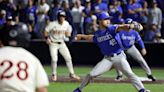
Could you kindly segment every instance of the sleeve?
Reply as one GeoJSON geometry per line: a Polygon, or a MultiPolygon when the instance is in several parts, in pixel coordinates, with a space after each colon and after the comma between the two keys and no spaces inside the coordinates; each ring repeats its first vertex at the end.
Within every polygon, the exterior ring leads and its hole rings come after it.
{"type": "Polygon", "coordinates": [[[37,88],[40,87],[48,86],[49,84],[48,76],[47,75],[44,69],[39,60],[37,60],[36,65],[37,66],[36,71],[36,86],[37,88]]]}
{"type": "Polygon", "coordinates": [[[138,32],[134,32],[136,33],[136,41],[137,41],[139,45],[142,49],[145,48],[144,43],[140,36],[138,32]]]}
{"type": "Polygon", "coordinates": [[[108,27],[108,32],[109,30],[114,37],[117,33],[117,31],[116,31],[118,27],[118,25],[111,25],[109,26],[108,27]]]}
{"type": "Polygon", "coordinates": [[[53,24],[55,23],[50,23],[45,27],[45,31],[48,32],[53,29],[53,24]]]}
{"type": "Polygon", "coordinates": [[[67,30],[67,31],[71,33],[72,31],[72,27],[67,21],[67,27],[68,25],[67,30]]]}
{"type": "Polygon", "coordinates": [[[94,35],[92,40],[93,40],[94,43],[97,43],[97,40],[95,35],[94,35]]]}

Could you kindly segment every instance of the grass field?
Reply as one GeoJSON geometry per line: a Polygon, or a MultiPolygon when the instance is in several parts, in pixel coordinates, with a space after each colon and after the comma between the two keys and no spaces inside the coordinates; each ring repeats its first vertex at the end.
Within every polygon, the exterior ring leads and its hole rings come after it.
{"type": "MultiPolygon", "coordinates": [[[[84,88],[83,92],[137,92],[133,86],[129,83],[91,83],[86,87],[84,88]]],[[[51,82],[49,88],[48,86],[48,91],[51,92],[71,92],[77,87],[81,84],[79,83],[71,83],[51,82]]],[[[75,66],[74,68],[76,73],[80,76],[84,76],[94,67],[92,66],[75,66]]],[[[164,92],[164,84],[156,84],[150,83],[152,84],[144,84],[146,88],[151,90],[151,92],[164,92]]],[[[164,80],[164,68],[152,68],[152,71],[154,75],[155,75],[157,79],[164,80]]],[[[65,66],[58,66],[58,75],[61,76],[67,76],[69,75],[68,70],[65,66]]],[[[133,67],[133,71],[139,76],[146,76],[143,70],[139,67],[140,68],[133,67]]],[[[107,77],[115,78],[116,74],[115,70],[114,69],[110,71],[106,73],[100,76],[107,77]]],[[[51,69],[50,66],[46,66],[44,67],[48,75],[52,74],[51,73],[51,69]]]]}

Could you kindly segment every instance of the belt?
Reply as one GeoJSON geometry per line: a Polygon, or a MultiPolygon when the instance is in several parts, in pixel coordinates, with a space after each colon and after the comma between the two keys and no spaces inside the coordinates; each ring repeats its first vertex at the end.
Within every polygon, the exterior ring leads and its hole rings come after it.
{"type": "Polygon", "coordinates": [[[52,43],[60,44],[63,42],[54,42],[52,43]]]}
{"type": "Polygon", "coordinates": [[[122,53],[120,52],[116,53],[114,53],[110,55],[106,55],[106,57],[113,57],[118,55],[122,53]]]}

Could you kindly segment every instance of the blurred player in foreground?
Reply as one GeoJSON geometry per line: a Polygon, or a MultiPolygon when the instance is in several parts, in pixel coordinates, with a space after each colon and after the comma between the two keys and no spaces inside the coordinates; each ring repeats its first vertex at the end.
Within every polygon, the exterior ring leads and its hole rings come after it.
{"type": "Polygon", "coordinates": [[[31,53],[23,48],[22,47],[27,47],[30,41],[30,35],[28,32],[27,26],[25,24],[21,23],[18,24],[16,24],[10,25],[10,29],[6,30],[5,27],[0,30],[0,73],[0,92],[47,92],[47,87],[49,84],[48,78],[46,73],[43,68],[43,67],[38,59],[31,53]]]}
{"type": "Polygon", "coordinates": [[[44,35],[46,39],[47,43],[49,46],[50,52],[52,59],[51,66],[52,64],[52,81],[56,81],[57,79],[57,70],[58,52],[59,50],[59,52],[64,58],[66,62],[66,64],[70,73],[69,77],[77,80],[80,80],[80,77],[76,75],[75,75],[73,67],[72,60],[69,50],[66,45],[65,43],[65,39],[71,36],[72,28],[69,23],[65,20],[66,16],[65,12],[63,11],[59,11],[57,17],[58,18],[57,21],[50,22],[50,23],[46,26],[44,35]]]}
{"type": "Polygon", "coordinates": [[[126,30],[129,31],[129,28],[139,29],[141,25],[135,24],[129,24],[115,25],[111,25],[110,22],[110,16],[105,12],[101,12],[101,13],[97,15],[97,17],[99,25],[99,30],[94,33],[94,35],[77,35],[77,40],[84,39],[86,40],[95,42],[99,47],[101,51],[104,56],[104,57],[93,69],[84,79],[81,84],[78,88],[73,91],[76,92],[81,92],[84,87],[90,82],[90,80],[104,73],[105,72],[109,71],[112,67],[113,66],[123,72],[130,80],[133,85],[137,90],[139,92],[150,92],[150,91],[145,89],[144,86],[137,76],[133,73],[128,62],[127,63],[126,57],[123,51],[118,42],[119,40],[116,35],[118,34],[116,33],[122,30],[126,30]]]}
{"type": "MultiPolygon", "coordinates": [[[[130,29],[130,31],[128,32],[125,30],[119,32],[119,35],[118,35],[121,40],[121,42],[123,48],[125,52],[129,56],[130,56],[135,59],[136,62],[137,61],[141,66],[144,70],[146,72],[148,78],[151,79],[152,81],[156,81],[156,78],[152,75],[151,69],[149,67],[142,55],[146,55],[147,53],[143,42],[140,36],[139,33],[134,30],[134,29],[130,29]],[[135,42],[137,42],[141,48],[141,53],[138,51],[138,49],[135,47],[135,42]],[[141,54],[142,53],[142,55],[141,54]]],[[[118,80],[118,81],[122,79],[123,76],[122,76],[122,72],[118,70],[117,70],[118,76],[116,77],[116,80],[118,80]]],[[[125,20],[125,24],[138,23],[129,18],[128,18],[125,20]]]]}

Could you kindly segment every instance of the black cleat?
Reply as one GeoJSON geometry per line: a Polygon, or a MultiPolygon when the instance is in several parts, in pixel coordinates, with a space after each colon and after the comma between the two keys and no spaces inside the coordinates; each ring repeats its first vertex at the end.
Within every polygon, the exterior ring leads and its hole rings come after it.
{"type": "Polygon", "coordinates": [[[147,77],[153,81],[156,81],[156,78],[152,75],[147,75],[147,77]]]}
{"type": "Polygon", "coordinates": [[[122,75],[118,75],[115,79],[116,81],[120,81],[123,80],[123,76],[122,75]]]}

